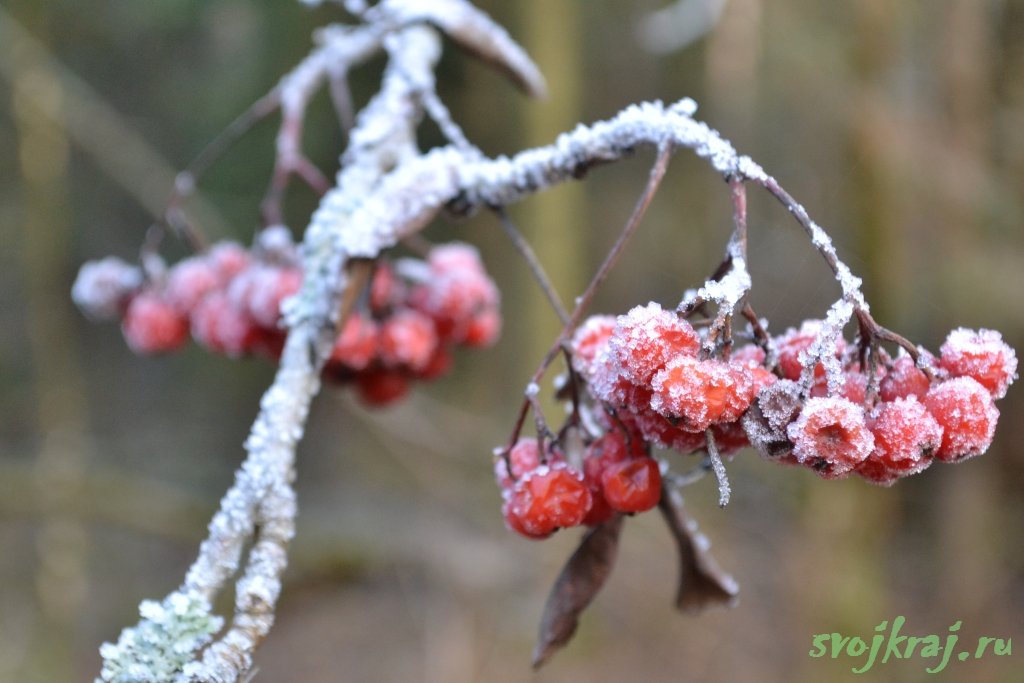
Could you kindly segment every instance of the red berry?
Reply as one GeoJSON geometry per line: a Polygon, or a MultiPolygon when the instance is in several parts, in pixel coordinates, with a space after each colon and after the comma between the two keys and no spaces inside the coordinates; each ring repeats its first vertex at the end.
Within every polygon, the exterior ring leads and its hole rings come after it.
{"type": "Polygon", "coordinates": [[[752,366],[761,366],[764,362],[766,357],[764,351],[760,346],[753,344],[747,344],[737,348],[732,351],[729,359],[733,361],[742,362],[752,366]]]}
{"type": "Polygon", "coordinates": [[[380,359],[385,366],[396,368],[401,367],[415,372],[425,367],[431,360],[438,345],[437,335],[431,320],[422,313],[409,309],[398,311],[381,323],[378,339],[378,347],[380,359]]]}
{"type": "Polygon", "coordinates": [[[674,425],[664,416],[650,409],[646,409],[637,413],[629,413],[623,416],[624,420],[628,417],[640,432],[645,441],[666,448],[674,449],[683,454],[687,454],[703,449],[705,445],[705,436],[703,432],[691,432],[674,425]]]}
{"type": "Polygon", "coordinates": [[[191,312],[190,321],[192,336],[199,343],[212,351],[232,357],[237,357],[249,353],[260,338],[260,331],[248,315],[233,304],[225,292],[219,290],[211,293],[201,300],[191,312]]]}
{"type": "Polygon", "coordinates": [[[712,359],[700,360],[692,356],[677,356],[653,377],[651,408],[668,418],[680,420],[680,426],[688,431],[701,432],[717,422],[731,422],[737,420],[749,406],[755,395],[756,387],[750,369],[742,363],[729,363],[712,359]]]}
{"type": "Polygon", "coordinates": [[[77,306],[90,318],[107,320],[116,318],[124,312],[131,299],[143,284],[144,280],[142,270],[115,257],[108,257],[98,261],[90,261],[81,267],[72,288],[72,297],[77,306]]]}
{"type": "Polygon", "coordinates": [[[357,394],[364,404],[373,407],[381,407],[392,404],[405,396],[409,392],[411,381],[407,374],[400,371],[382,368],[370,368],[356,374],[355,381],[355,386],[357,394]]]}
{"type": "MultiPolygon", "coordinates": [[[[838,395],[856,404],[863,404],[866,398],[867,376],[858,370],[850,369],[843,372],[843,384],[839,391],[838,395]]],[[[826,377],[822,376],[816,380],[811,389],[810,395],[814,397],[823,397],[828,395],[828,383],[826,377]]]]}
{"type": "MultiPolygon", "coordinates": [[[[428,257],[429,276],[409,293],[408,302],[410,306],[424,312],[434,319],[439,336],[443,339],[455,343],[466,342],[466,336],[474,317],[490,309],[497,310],[500,300],[498,289],[486,273],[475,249],[468,245],[455,243],[434,248],[428,257]]],[[[476,329],[477,343],[482,343],[486,337],[476,329]]],[[[481,321],[481,325],[493,323],[493,321],[481,321]]]]}
{"type": "Polygon", "coordinates": [[[547,537],[560,528],[572,527],[581,524],[592,504],[592,496],[584,482],[581,474],[564,463],[557,463],[553,465],[543,465],[527,473],[516,482],[503,507],[504,516],[510,527],[527,537],[537,539],[547,537]]]}
{"type": "Polygon", "coordinates": [[[650,384],[654,375],[672,359],[681,355],[695,356],[700,349],[700,338],[691,326],[673,312],[663,310],[659,304],[652,302],[647,305],[635,307],[626,314],[617,318],[614,330],[608,341],[610,358],[616,364],[621,377],[636,385],[645,386],[650,384]]]}
{"type": "Polygon", "coordinates": [[[751,445],[745,431],[740,421],[737,420],[713,425],[712,430],[716,446],[721,456],[729,456],[751,445]]]}
{"type": "Polygon", "coordinates": [[[434,353],[425,366],[417,370],[414,375],[417,379],[428,380],[437,378],[447,373],[453,364],[452,355],[446,347],[438,345],[435,349],[434,353]]]}
{"type": "Polygon", "coordinates": [[[122,324],[122,332],[131,350],[140,354],[150,354],[174,351],[184,345],[188,336],[188,320],[177,312],[174,307],[153,290],[144,291],[133,298],[127,308],[122,324]]]}
{"type": "Polygon", "coordinates": [[[240,245],[234,242],[221,242],[212,246],[208,253],[207,257],[225,283],[237,276],[249,265],[251,258],[248,251],[240,245]]]}
{"type": "Polygon", "coordinates": [[[950,333],[941,348],[940,365],[954,377],[972,377],[988,390],[996,400],[1004,397],[1008,387],[1016,377],[1017,361],[1015,351],[1003,341],[1000,332],[984,329],[976,331],[964,328],[958,328],[950,333]]]}
{"type": "Polygon", "coordinates": [[[808,398],[798,418],[787,427],[787,434],[793,445],[793,455],[801,464],[811,467],[823,478],[839,478],[847,474],[870,454],[874,446],[874,439],[865,422],[864,409],[841,397],[808,398]]]}
{"type": "Polygon", "coordinates": [[[903,355],[896,358],[879,384],[879,397],[884,401],[892,401],[898,398],[906,398],[912,396],[922,400],[927,393],[930,386],[928,378],[922,370],[918,368],[914,360],[908,355],[903,355]]]}
{"type": "MultiPolygon", "coordinates": [[[[773,340],[778,359],[778,365],[780,372],[784,378],[792,380],[799,380],[803,370],[804,352],[813,344],[821,330],[822,322],[818,320],[806,320],[799,329],[791,328],[785,333],[773,340]]],[[[825,373],[824,367],[820,362],[815,366],[814,377],[823,377],[825,373]]],[[[845,347],[845,341],[840,338],[837,342],[836,357],[841,355],[845,347]]]]}
{"type": "Polygon", "coordinates": [[[173,266],[168,273],[166,288],[166,299],[183,315],[188,316],[197,305],[206,295],[222,286],[223,280],[215,266],[208,258],[197,256],[182,260],[173,266]]]}
{"type": "Polygon", "coordinates": [[[657,461],[649,457],[644,457],[609,464],[601,474],[601,486],[604,497],[610,507],[621,512],[630,513],[642,512],[654,508],[661,496],[661,475],[657,461]]]}
{"type": "Polygon", "coordinates": [[[389,263],[382,261],[377,264],[372,277],[369,292],[370,307],[373,313],[379,316],[384,316],[404,298],[403,283],[395,275],[393,268],[389,263]]]}
{"type": "Polygon", "coordinates": [[[270,328],[277,327],[281,314],[281,305],[284,300],[298,291],[302,278],[301,271],[296,268],[285,268],[264,264],[255,264],[246,269],[235,278],[231,284],[229,294],[233,303],[242,310],[259,326],[270,328]]]}
{"type": "Polygon", "coordinates": [[[874,438],[874,449],[869,458],[858,466],[858,473],[877,483],[890,483],[890,477],[906,476],[924,470],[931,462],[933,454],[941,443],[943,430],[937,421],[915,397],[881,403],[877,414],[870,422],[869,427],[874,438]],[[868,475],[861,471],[862,467],[868,475]]]}
{"type": "Polygon", "coordinates": [[[573,356],[573,367],[589,383],[593,375],[594,365],[598,356],[606,346],[607,342],[613,331],[616,320],[614,316],[606,315],[596,315],[590,317],[576,329],[570,344],[573,356]]]}
{"type": "Polygon", "coordinates": [[[361,370],[367,367],[376,356],[377,350],[378,329],[374,321],[357,312],[353,312],[348,317],[334,345],[328,363],[341,365],[352,370],[361,370]]]}
{"type": "Polygon", "coordinates": [[[542,464],[539,453],[538,442],[536,438],[520,438],[510,450],[507,459],[503,457],[498,458],[495,463],[495,478],[501,488],[511,488],[515,483],[519,479],[542,464]],[[511,467],[511,476],[509,472],[509,463],[511,467]]]}
{"type": "Polygon", "coordinates": [[[475,348],[481,348],[490,346],[496,342],[500,334],[502,321],[499,311],[495,308],[485,308],[474,315],[469,321],[461,341],[463,345],[475,348]]]}
{"type": "Polygon", "coordinates": [[[924,399],[924,405],[943,429],[942,443],[934,455],[937,459],[947,462],[955,462],[985,453],[991,443],[999,414],[989,391],[970,376],[946,380],[933,386],[924,399]]]}

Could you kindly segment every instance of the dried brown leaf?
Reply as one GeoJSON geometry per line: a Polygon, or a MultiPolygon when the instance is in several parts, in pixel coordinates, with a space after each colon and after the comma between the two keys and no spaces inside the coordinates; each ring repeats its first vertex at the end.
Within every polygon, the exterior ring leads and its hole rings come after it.
{"type": "Polygon", "coordinates": [[[688,613],[697,613],[708,607],[719,605],[731,606],[735,603],[739,588],[734,579],[722,569],[708,551],[709,544],[705,536],[699,531],[695,522],[685,512],[680,501],[673,498],[674,491],[665,489],[659,503],[659,508],[676,543],[680,558],[680,575],[676,601],[677,608],[688,613]]]}
{"type": "Polygon", "coordinates": [[[621,515],[614,515],[611,519],[589,531],[583,538],[579,546],[564,566],[547,599],[540,625],[537,643],[534,650],[532,665],[535,669],[541,666],[570,640],[576,630],[580,614],[591,602],[610,574],[617,552],[622,523],[621,515]]]}

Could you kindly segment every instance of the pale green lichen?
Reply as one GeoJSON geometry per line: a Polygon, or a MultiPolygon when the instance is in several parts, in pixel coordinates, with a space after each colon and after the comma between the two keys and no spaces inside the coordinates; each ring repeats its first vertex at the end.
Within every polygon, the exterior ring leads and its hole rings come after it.
{"type": "Polygon", "coordinates": [[[159,683],[175,681],[185,667],[222,627],[224,618],[211,614],[210,604],[197,594],[174,592],[160,603],[148,600],[141,603],[139,609],[142,620],[134,627],[123,630],[117,643],[104,643],[100,649],[103,665],[98,683],[159,683]]]}

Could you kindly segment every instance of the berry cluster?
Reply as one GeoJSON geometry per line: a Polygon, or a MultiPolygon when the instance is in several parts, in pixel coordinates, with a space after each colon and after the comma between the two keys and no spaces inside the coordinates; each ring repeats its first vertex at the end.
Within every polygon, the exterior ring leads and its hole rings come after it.
{"type": "Polygon", "coordinates": [[[688,453],[706,448],[706,431],[710,430],[721,453],[732,453],[748,444],[739,421],[761,388],[775,381],[776,377],[763,367],[764,352],[752,345],[739,348],[727,359],[702,357],[700,336],[686,320],[654,303],[633,308],[623,317],[594,316],[580,326],[571,342],[574,368],[588,385],[592,396],[614,410],[619,419],[636,430],[643,440],[655,445],[688,453]]]}
{"type": "Polygon", "coordinates": [[[809,359],[806,354],[821,325],[814,320],[773,340],[782,379],[762,391],[742,422],[749,438],[762,455],[811,468],[824,478],[842,478],[853,472],[876,484],[890,485],[900,478],[923,471],[934,461],[956,462],[984,453],[990,445],[999,415],[994,400],[1002,397],[1016,376],[1017,360],[1014,352],[995,331],[958,329],[949,334],[937,358],[919,349],[917,361],[905,352],[895,358],[878,349],[874,370],[863,368],[859,354],[848,350],[842,339],[836,346],[836,357],[841,360],[842,376],[832,380],[837,390],[830,392],[827,374],[822,365],[809,359]],[[801,377],[810,374],[813,380],[809,392],[801,377]]]}
{"type": "MultiPolygon", "coordinates": [[[[145,278],[141,269],[112,257],[84,265],[73,287],[73,299],[91,318],[121,319],[123,335],[132,351],[143,355],[179,350],[190,337],[211,351],[233,357],[260,355],[277,360],[283,347],[282,303],[298,291],[303,281],[296,248],[287,229],[278,226],[264,230],[251,251],[229,241],[216,244],[206,252],[182,260],[169,268],[149,262],[145,278]]],[[[478,252],[469,245],[455,243],[433,247],[425,261],[411,258],[378,262],[366,294],[345,322],[323,371],[327,378],[352,383],[365,403],[382,406],[404,396],[413,380],[438,377],[450,367],[453,346],[483,347],[495,342],[501,326],[498,290],[483,268],[478,252]]]]}
{"type": "Polygon", "coordinates": [[[894,358],[869,340],[830,339],[823,321],[805,321],[800,328],[738,348],[712,342],[680,315],[651,302],[620,316],[594,315],[577,328],[568,347],[583,399],[593,399],[593,411],[576,396],[569,414],[583,441],[582,447],[563,449],[561,442],[569,424],[550,440],[520,439],[497,459],[495,474],[504,499],[503,513],[509,527],[530,538],[543,538],[564,527],[601,524],[615,513],[641,513],[659,504],[663,471],[650,455],[652,446],[688,453],[715,450],[726,457],[751,444],[768,459],[809,467],[825,479],[841,478],[853,473],[882,486],[926,469],[934,461],[955,462],[983,453],[991,443],[999,413],[993,400],[1003,397],[1016,375],[1016,354],[995,331],[954,329],[936,356],[915,348],[915,358],[903,350],[894,358]]]}
{"type": "Polygon", "coordinates": [[[648,454],[646,445],[637,434],[629,434],[620,426],[610,426],[605,433],[585,445],[575,464],[552,442],[545,442],[543,458],[538,439],[521,439],[496,463],[495,476],[503,495],[503,513],[508,526],[528,538],[539,539],[550,536],[556,529],[581,525],[594,526],[605,522],[615,513],[634,513],[646,511],[657,505],[661,495],[661,472],[658,463],[648,454]]]}

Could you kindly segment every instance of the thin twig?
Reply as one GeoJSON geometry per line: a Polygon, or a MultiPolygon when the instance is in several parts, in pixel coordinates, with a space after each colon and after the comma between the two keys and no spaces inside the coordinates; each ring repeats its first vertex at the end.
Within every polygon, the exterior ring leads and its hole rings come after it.
{"type": "Polygon", "coordinates": [[[560,299],[550,279],[531,246],[514,224],[503,207],[494,207],[494,212],[498,216],[501,227],[514,246],[526,262],[534,278],[537,282],[554,311],[564,326],[569,320],[569,314],[560,299]]]}

